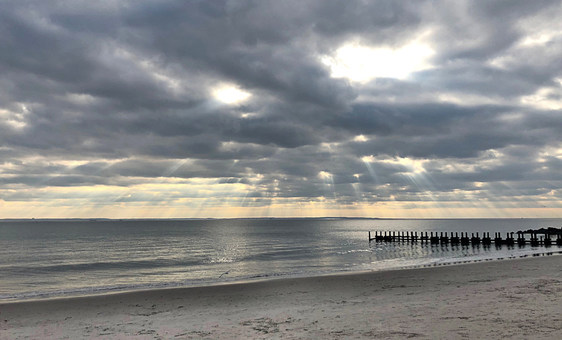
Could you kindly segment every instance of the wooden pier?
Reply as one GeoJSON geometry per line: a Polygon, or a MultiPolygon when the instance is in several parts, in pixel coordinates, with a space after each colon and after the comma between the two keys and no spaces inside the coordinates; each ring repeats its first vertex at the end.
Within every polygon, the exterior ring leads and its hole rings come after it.
{"type": "Polygon", "coordinates": [[[384,242],[420,243],[437,244],[466,245],[479,245],[488,246],[492,244],[499,246],[503,245],[512,246],[516,245],[520,246],[524,246],[528,244],[532,246],[550,246],[554,245],[562,246],[562,234],[559,233],[555,235],[547,234],[539,236],[537,233],[515,232],[510,232],[506,233],[506,237],[502,238],[501,233],[495,232],[492,238],[489,232],[484,232],[481,237],[479,232],[473,233],[460,232],[420,232],[398,231],[374,231],[374,234],[369,230],[369,241],[384,242]],[[526,235],[531,235],[527,239],[526,235]]]}

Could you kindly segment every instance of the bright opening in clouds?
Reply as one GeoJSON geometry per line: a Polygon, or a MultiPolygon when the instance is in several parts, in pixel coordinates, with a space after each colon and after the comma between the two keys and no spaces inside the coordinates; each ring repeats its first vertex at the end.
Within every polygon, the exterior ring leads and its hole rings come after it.
{"type": "Polygon", "coordinates": [[[102,2],[76,0],[71,2],[1,0],[0,4],[0,217],[226,217],[299,216],[430,217],[562,217],[562,67],[562,4],[558,1],[340,1],[318,0],[300,1],[183,1],[175,0],[102,2]]]}
{"type": "Polygon", "coordinates": [[[243,102],[248,99],[251,95],[250,93],[245,91],[241,90],[235,86],[231,85],[222,85],[213,90],[213,96],[218,100],[224,103],[229,104],[237,104],[243,102]]]}
{"type": "Polygon", "coordinates": [[[417,41],[398,48],[380,47],[369,47],[354,43],[346,44],[338,49],[333,57],[323,57],[322,62],[331,68],[331,76],[337,78],[346,78],[352,81],[362,83],[370,81],[376,78],[388,78],[405,79],[414,72],[429,69],[431,65],[428,60],[434,53],[429,45],[417,41]]]}
{"type": "Polygon", "coordinates": [[[368,138],[366,136],[362,135],[358,135],[353,138],[353,141],[358,142],[367,142],[368,140],[368,138]]]}

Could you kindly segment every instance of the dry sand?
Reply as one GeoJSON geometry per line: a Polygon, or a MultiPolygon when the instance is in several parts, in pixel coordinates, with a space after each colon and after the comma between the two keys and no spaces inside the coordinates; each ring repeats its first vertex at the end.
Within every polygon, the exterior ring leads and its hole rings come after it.
{"type": "Polygon", "coordinates": [[[340,339],[368,338],[477,339],[509,338],[530,339],[562,339],[562,256],[542,256],[515,260],[491,261],[450,266],[307,278],[287,279],[209,287],[168,289],[99,296],[20,303],[0,304],[0,339],[77,339],[88,338],[189,339],[193,338],[222,339],[340,339]]]}

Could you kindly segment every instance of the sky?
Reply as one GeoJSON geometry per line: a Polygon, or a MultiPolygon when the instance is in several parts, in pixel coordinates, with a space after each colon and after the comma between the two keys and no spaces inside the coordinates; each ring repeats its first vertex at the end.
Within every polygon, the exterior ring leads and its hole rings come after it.
{"type": "Polygon", "coordinates": [[[102,0],[98,1],[0,0],[0,218],[209,218],[232,217],[312,217],[325,216],[417,218],[526,217],[562,217],[562,5],[561,1],[426,1],[283,0],[238,1],[102,0]]]}

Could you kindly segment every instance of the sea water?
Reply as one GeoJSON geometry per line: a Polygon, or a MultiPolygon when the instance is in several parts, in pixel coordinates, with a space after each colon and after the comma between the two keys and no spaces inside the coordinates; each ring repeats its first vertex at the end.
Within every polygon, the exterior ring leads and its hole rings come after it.
{"type": "Polygon", "coordinates": [[[0,221],[0,301],[11,301],[109,293],[114,292],[169,287],[218,284],[230,282],[301,276],[310,276],[355,271],[394,269],[526,256],[548,252],[559,252],[562,248],[555,245],[551,247],[488,247],[368,242],[368,231],[383,230],[391,231],[478,232],[502,232],[502,238],[508,232],[532,228],[562,227],[562,219],[480,219],[398,220],[325,218],[321,219],[234,219],[182,220],[36,220],[0,221]]]}

